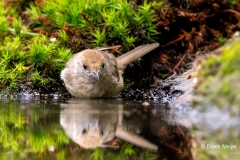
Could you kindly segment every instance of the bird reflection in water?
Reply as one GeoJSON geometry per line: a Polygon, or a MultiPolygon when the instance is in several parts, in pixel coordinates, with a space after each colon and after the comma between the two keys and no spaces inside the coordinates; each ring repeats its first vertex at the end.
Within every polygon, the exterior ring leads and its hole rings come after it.
{"type": "Polygon", "coordinates": [[[106,143],[112,140],[116,137],[125,140],[134,144],[141,147],[146,148],[153,150],[157,150],[158,148],[156,145],[148,141],[136,134],[126,130],[123,123],[123,115],[127,112],[123,110],[123,105],[121,100],[111,99],[71,99],[66,103],[61,105],[62,110],[60,116],[60,122],[66,133],[74,142],[78,144],[82,147],[87,149],[99,147],[107,147],[106,143]]]}

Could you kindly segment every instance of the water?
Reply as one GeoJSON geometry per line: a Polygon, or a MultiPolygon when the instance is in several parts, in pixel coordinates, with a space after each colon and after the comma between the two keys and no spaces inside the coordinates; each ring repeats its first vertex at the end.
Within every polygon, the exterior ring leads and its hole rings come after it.
{"type": "MultiPolygon", "coordinates": [[[[210,156],[214,155],[216,150],[223,153],[222,157],[231,155],[233,159],[238,159],[239,153],[238,154],[239,146],[235,150],[225,149],[224,154],[221,150],[201,148],[203,144],[207,146],[207,144],[220,145],[225,144],[240,145],[236,138],[239,137],[239,128],[238,119],[232,119],[215,110],[204,112],[198,112],[194,109],[181,109],[163,104],[158,101],[143,101],[116,99],[82,99],[36,98],[32,97],[22,98],[1,98],[0,105],[0,159],[6,160],[17,159],[21,160],[30,159],[94,159],[167,159],[209,159],[204,157],[207,151],[210,156]],[[223,118],[217,126],[216,117],[223,118]],[[228,138],[231,137],[229,141],[222,142],[228,138]]],[[[218,154],[214,158],[218,158],[218,154]]]]}

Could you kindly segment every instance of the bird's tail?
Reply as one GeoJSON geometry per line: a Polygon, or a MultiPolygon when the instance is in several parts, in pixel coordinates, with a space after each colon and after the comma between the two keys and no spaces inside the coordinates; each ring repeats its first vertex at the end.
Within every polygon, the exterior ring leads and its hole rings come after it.
{"type": "Polygon", "coordinates": [[[147,44],[139,46],[132,50],[118,57],[117,56],[117,61],[119,70],[124,71],[127,65],[128,64],[135,61],[139,58],[143,56],[153,50],[159,46],[159,43],[153,43],[151,44],[147,44]]]}

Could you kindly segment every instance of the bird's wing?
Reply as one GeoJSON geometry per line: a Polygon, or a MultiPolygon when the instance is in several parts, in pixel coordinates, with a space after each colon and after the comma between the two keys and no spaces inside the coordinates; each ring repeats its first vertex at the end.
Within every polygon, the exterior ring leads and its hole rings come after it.
{"type": "Polygon", "coordinates": [[[101,51],[115,49],[117,49],[121,47],[121,45],[115,45],[115,46],[101,47],[93,48],[100,51],[101,51]]]}
{"type": "Polygon", "coordinates": [[[104,56],[105,62],[108,62],[107,66],[108,65],[109,65],[108,67],[110,70],[111,68],[110,73],[112,76],[113,81],[118,82],[120,79],[119,71],[118,69],[118,65],[115,57],[112,53],[101,51],[102,55],[104,56]]]}
{"type": "Polygon", "coordinates": [[[119,70],[124,71],[127,65],[128,64],[132,62],[137,60],[139,58],[143,56],[153,50],[159,46],[159,43],[153,43],[151,44],[147,44],[139,46],[132,50],[116,58],[118,65],[119,70]]]}

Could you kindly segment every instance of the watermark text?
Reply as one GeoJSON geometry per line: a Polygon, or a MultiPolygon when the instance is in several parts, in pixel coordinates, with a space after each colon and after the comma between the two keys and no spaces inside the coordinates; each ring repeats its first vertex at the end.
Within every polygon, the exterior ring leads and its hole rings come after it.
{"type": "Polygon", "coordinates": [[[206,143],[208,144],[201,144],[201,148],[204,149],[227,149],[232,150],[237,149],[237,145],[231,144],[210,144],[206,143]]]}

